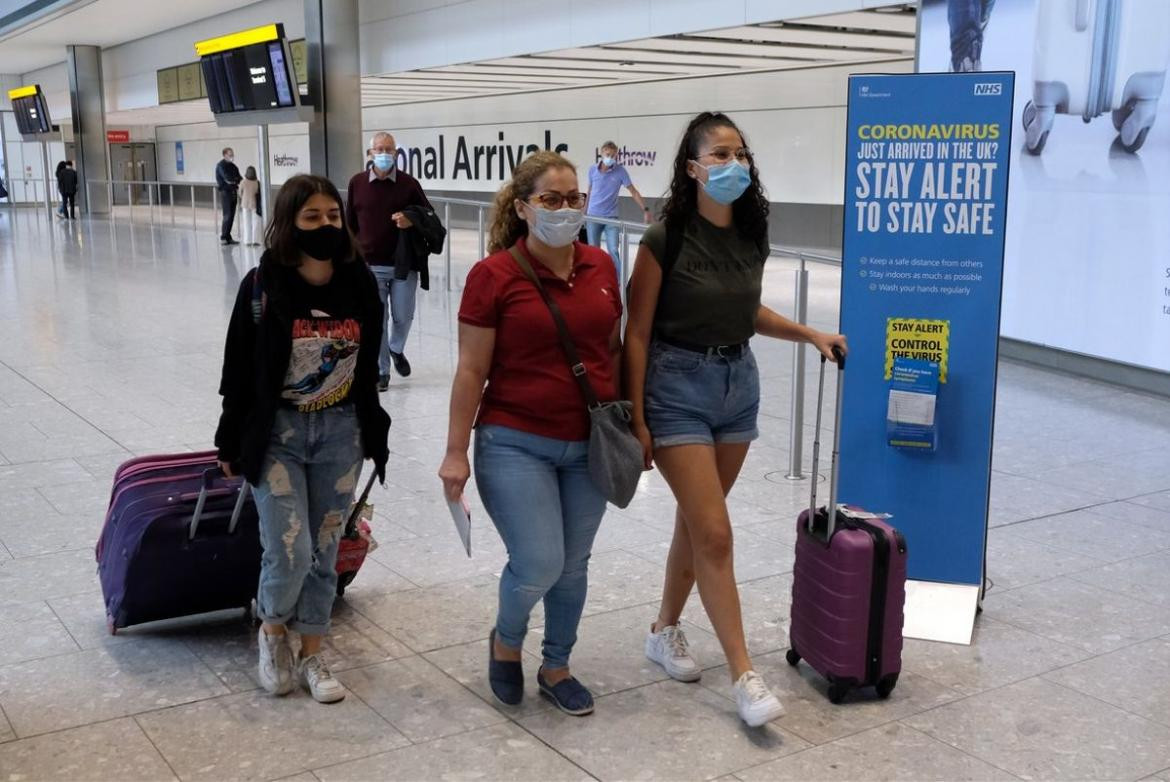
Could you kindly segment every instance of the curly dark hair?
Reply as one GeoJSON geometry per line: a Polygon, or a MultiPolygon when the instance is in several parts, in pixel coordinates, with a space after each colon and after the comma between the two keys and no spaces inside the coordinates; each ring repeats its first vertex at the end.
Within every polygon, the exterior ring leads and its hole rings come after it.
{"type": "MultiPolygon", "coordinates": [[[[746,138],[736,124],[726,115],[720,112],[702,112],[691,120],[681,140],[674,163],[671,185],[661,215],[669,230],[676,230],[697,212],[697,189],[700,184],[687,173],[688,162],[697,158],[702,144],[711,131],[719,127],[728,127],[740,135],[745,147],[748,146],[746,138]]],[[[754,159],[750,159],[750,170],[751,183],[745,192],[732,204],[734,225],[741,234],[757,242],[766,241],[768,230],[769,203],[761,183],[754,159]]]]}

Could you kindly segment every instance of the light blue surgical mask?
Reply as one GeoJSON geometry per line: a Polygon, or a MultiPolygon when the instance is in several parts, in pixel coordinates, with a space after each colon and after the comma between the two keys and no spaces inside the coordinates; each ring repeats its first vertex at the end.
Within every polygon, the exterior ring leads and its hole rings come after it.
{"type": "Polygon", "coordinates": [[[378,153],[373,156],[373,160],[375,167],[382,171],[388,171],[393,169],[396,164],[396,156],[389,153],[378,153]]]}
{"type": "Polygon", "coordinates": [[[568,246],[577,238],[584,221],[584,214],[581,209],[565,208],[554,210],[528,204],[534,215],[534,220],[529,221],[529,229],[531,234],[549,247],[557,248],[568,246]]]}
{"type": "Polygon", "coordinates": [[[708,174],[707,180],[702,186],[704,190],[712,199],[721,204],[727,205],[731,204],[743,194],[751,183],[750,172],[747,165],[734,161],[723,164],[706,167],[694,160],[696,165],[705,169],[708,174]]]}
{"type": "Polygon", "coordinates": [[[614,158],[611,156],[604,156],[601,160],[602,164],[607,167],[612,167],[614,164],[614,158]]]}

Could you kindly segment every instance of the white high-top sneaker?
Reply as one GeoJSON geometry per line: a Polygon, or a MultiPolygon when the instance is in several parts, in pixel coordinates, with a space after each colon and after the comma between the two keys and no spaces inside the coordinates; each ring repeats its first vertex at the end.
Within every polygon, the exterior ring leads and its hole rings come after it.
{"type": "Polygon", "coordinates": [[[690,682],[698,681],[701,677],[702,671],[695,659],[690,655],[687,639],[679,625],[662,627],[658,632],[650,631],[645,642],[645,656],[650,660],[662,666],[671,678],[679,681],[690,682]]]}
{"type": "Polygon", "coordinates": [[[739,715],[749,727],[758,727],[778,718],[784,714],[784,708],[778,699],[768,688],[761,676],[753,671],[747,671],[733,686],[739,715]]]}
{"type": "Polygon", "coordinates": [[[260,627],[258,639],[259,653],[258,678],[263,688],[273,695],[287,695],[294,687],[293,671],[294,667],[292,653],[288,644],[287,634],[269,635],[260,627]]]}

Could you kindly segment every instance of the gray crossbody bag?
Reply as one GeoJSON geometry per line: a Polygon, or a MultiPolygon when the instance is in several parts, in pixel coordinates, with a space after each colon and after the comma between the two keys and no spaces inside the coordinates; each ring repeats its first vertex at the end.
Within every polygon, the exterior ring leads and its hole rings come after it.
{"type": "Polygon", "coordinates": [[[597,489],[613,504],[620,508],[626,508],[634,496],[644,465],[643,451],[640,443],[630,430],[632,403],[628,401],[600,402],[587,376],[586,368],[582,362],[559,307],[552,299],[529,263],[514,245],[509,251],[526,276],[536,287],[553,318],[570,370],[584,397],[590,419],[590,435],[588,451],[588,465],[590,476],[597,489]]]}

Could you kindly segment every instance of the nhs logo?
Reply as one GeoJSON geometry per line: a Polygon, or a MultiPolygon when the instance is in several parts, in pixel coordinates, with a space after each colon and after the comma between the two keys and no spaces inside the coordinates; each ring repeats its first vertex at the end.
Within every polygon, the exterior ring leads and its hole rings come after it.
{"type": "Polygon", "coordinates": [[[974,96],[998,96],[1002,94],[1002,83],[996,82],[992,83],[976,83],[974,86],[974,96]]]}

